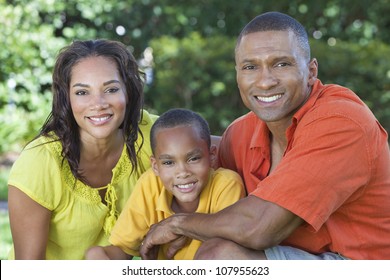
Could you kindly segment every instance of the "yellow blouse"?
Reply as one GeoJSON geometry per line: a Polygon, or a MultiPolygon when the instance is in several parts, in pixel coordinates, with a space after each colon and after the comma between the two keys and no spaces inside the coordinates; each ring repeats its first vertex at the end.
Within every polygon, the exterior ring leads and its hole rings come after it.
{"type": "MultiPolygon", "coordinates": [[[[54,142],[45,137],[41,137],[32,142],[24,149],[12,168],[9,177],[8,184],[17,187],[35,201],[52,212],[46,256],[47,259],[83,259],[86,248],[96,245],[109,245],[108,238],[112,228],[119,214],[123,208],[141,174],[150,167],[150,157],[151,153],[149,136],[151,126],[157,117],[144,111],[140,128],[143,134],[144,140],[139,156],[139,165],[138,170],[130,175],[132,166],[127,153],[125,144],[120,159],[112,171],[113,175],[111,182],[102,188],[107,188],[105,199],[108,205],[103,204],[98,190],[87,185],[74,178],[67,161],[62,162],[63,158],[61,155],[62,147],[59,141],[54,142]]],[[[15,257],[12,248],[9,258],[15,257]]]]}

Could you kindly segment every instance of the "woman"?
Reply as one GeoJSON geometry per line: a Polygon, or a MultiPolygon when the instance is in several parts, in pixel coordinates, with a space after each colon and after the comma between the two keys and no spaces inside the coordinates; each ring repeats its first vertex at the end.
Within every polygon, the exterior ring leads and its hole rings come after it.
{"type": "Polygon", "coordinates": [[[55,65],[53,75],[53,100],[52,111],[37,137],[25,147],[12,169],[9,178],[9,214],[14,248],[10,254],[10,258],[21,259],[83,259],[85,250],[94,245],[108,245],[108,236],[118,216],[131,192],[138,178],[150,165],[149,158],[151,154],[149,139],[150,128],[156,117],[143,110],[143,84],[142,75],[134,58],[124,45],[118,42],[105,40],[76,41],[61,51],[55,65]]]}

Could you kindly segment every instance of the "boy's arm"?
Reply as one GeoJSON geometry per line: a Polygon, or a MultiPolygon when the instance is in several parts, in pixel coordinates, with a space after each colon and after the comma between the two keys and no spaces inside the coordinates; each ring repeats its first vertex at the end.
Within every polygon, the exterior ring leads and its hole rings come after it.
{"type": "Polygon", "coordinates": [[[111,245],[107,246],[95,246],[90,248],[86,251],[85,258],[88,260],[130,260],[134,257],[132,256],[127,254],[118,247],[116,246],[111,245]]]}

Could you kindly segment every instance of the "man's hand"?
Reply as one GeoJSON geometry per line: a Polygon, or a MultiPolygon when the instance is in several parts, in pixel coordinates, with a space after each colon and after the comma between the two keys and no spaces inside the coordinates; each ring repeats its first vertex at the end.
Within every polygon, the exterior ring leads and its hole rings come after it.
{"type": "Polygon", "coordinates": [[[164,220],[157,224],[152,225],[143,242],[140,249],[140,254],[142,258],[146,260],[157,259],[159,245],[170,243],[169,248],[167,254],[168,259],[172,258],[176,253],[179,250],[186,245],[187,241],[186,237],[175,233],[175,223],[176,215],[164,220]]]}

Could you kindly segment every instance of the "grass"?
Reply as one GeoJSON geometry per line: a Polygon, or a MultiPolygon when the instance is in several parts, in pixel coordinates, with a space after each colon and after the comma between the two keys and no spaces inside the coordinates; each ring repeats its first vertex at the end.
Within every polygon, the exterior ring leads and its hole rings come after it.
{"type": "Polygon", "coordinates": [[[0,260],[4,260],[8,259],[8,254],[10,249],[12,245],[12,240],[9,222],[8,212],[4,210],[0,210],[0,233],[1,231],[0,238],[0,260]]]}
{"type": "Polygon", "coordinates": [[[6,168],[0,167],[0,200],[3,201],[7,201],[8,195],[8,191],[7,184],[10,168],[6,168]]]}
{"type": "MultiPolygon", "coordinates": [[[[12,245],[12,240],[9,221],[8,212],[6,209],[0,209],[0,260],[8,259],[8,253],[12,245]]],[[[8,197],[8,191],[7,182],[10,168],[0,167],[0,201],[7,201],[8,197]]]]}

